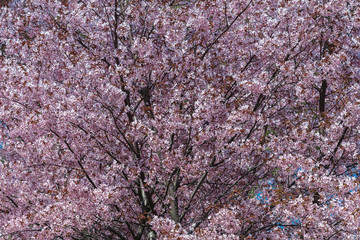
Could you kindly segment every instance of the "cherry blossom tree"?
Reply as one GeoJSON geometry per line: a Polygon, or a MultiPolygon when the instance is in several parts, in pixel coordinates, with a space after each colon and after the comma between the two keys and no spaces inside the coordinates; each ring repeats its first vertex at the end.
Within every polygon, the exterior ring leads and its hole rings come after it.
{"type": "Polygon", "coordinates": [[[0,11],[0,114],[2,139],[6,141],[0,164],[0,234],[3,239],[300,239],[353,239],[360,230],[360,196],[357,176],[360,146],[360,7],[358,0],[168,0],[24,0],[6,4],[0,11]]]}

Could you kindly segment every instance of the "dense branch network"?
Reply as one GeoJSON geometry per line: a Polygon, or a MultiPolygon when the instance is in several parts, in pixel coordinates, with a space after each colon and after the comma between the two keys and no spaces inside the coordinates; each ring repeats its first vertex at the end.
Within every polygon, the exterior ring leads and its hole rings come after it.
{"type": "Polygon", "coordinates": [[[247,1],[220,0],[126,1],[24,0],[8,2],[0,1],[0,103],[1,135],[6,144],[0,155],[0,237],[16,239],[152,239],[339,239],[354,238],[359,231],[359,209],[358,174],[360,123],[360,50],[359,1],[338,1],[253,0],[247,1]]]}

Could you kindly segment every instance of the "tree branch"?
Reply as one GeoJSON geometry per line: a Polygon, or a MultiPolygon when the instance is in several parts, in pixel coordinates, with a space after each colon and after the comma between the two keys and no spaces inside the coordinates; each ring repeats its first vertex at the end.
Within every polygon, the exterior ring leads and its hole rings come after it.
{"type": "Polygon", "coordinates": [[[206,170],[205,172],[201,177],[192,193],[190,199],[181,216],[179,220],[180,223],[188,212],[191,205],[191,203],[196,194],[206,177],[208,173],[206,170]]]}
{"type": "Polygon", "coordinates": [[[215,39],[207,48],[201,58],[202,61],[206,55],[213,46],[214,45],[215,45],[218,40],[228,31],[235,22],[249,7],[252,2],[252,0],[251,0],[245,8],[245,9],[242,10],[234,19],[223,31],[219,36],[215,38],[215,39]]]}

